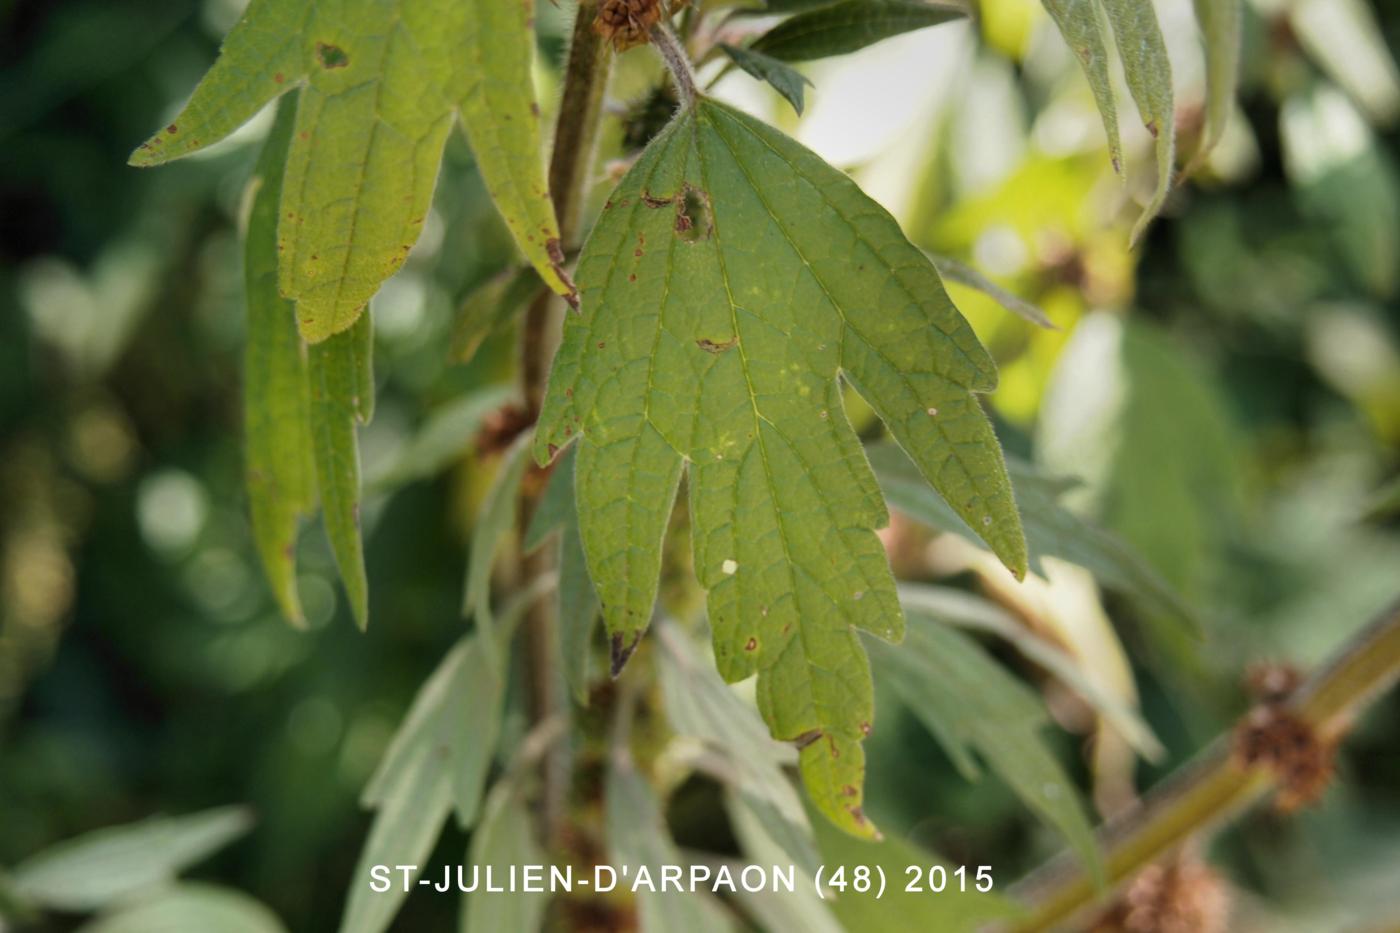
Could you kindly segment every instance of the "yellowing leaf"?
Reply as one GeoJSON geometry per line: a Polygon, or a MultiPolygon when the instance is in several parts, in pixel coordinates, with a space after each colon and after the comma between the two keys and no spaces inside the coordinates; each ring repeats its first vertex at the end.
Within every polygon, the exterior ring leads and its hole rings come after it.
{"type": "Polygon", "coordinates": [[[544,176],[538,112],[532,93],[533,5],[529,0],[352,0],[318,4],[310,0],[254,0],[227,38],[219,57],[179,116],[132,154],[132,165],[154,165],[193,153],[227,136],[283,91],[302,86],[279,212],[280,291],[295,302],[302,335],[313,343],[352,326],[382,282],[401,267],[427,216],[446,138],[458,114],[467,128],[484,179],[522,250],[550,286],[565,296],[573,290],[560,268],[559,235],[544,176]]]}
{"type": "Polygon", "coordinates": [[[683,468],[688,463],[695,567],[706,590],[720,673],[730,682],[757,673],[759,708],[776,738],[800,743],[803,778],[818,807],[850,832],[873,833],[862,812],[863,738],[873,723],[872,683],[857,628],[897,641],[904,625],[887,560],[874,530],[887,522],[885,503],[842,407],[840,373],[861,391],[936,488],[1018,575],[1026,569],[1026,548],[999,445],[974,395],[995,387],[994,364],[945,294],[935,270],[886,213],[844,176],[780,132],[707,99],[679,116],[650,146],[614,192],[579,261],[583,312],[568,317],[536,440],[540,460],[582,434],[575,467],[581,538],[609,631],[615,670],[628,658],[652,616],[665,529],[683,468]]]}

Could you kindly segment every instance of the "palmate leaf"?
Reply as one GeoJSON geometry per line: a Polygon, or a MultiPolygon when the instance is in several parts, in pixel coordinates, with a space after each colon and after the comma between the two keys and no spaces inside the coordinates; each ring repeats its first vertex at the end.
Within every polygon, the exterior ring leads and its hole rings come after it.
{"type": "Polygon", "coordinates": [[[843,175],[782,134],[725,106],[702,99],[660,134],[614,192],[579,261],[582,313],[568,316],[535,443],[540,461],[582,434],[576,462],[576,493],[583,544],[609,633],[615,671],[628,659],[652,615],[666,526],[684,465],[688,464],[694,562],[708,602],[719,672],[730,682],[758,673],[759,708],[776,738],[800,742],[803,779],[821,810],[851,832],[874,833],[860,809],[864,765],[861,741],[873,722],[872,682],[856,628],[896,641],[904,626],[887,560],[874,530],[888,520],[884,502],[842,406],[840,372],[858,389],[953,507],[1018,575],[1026,569],[1025,544],[998,442],[974,395],[996,385],[993,362],[948,299],[930,262],[904,238],[895,221],[843,175]]]}
{"type": "Polygon", "coordinates": [[[193,153],[227,136],[274,98],[295,87],[302,87],[279,212],[280,292],[295,302],[302,335],[314,343],[351,326],[384,280],[401,266],[427,215],[447,136],[458,114],[467,130],[485,182],[523,252],[550,286],[566,296],[573,290],[562,271],[558,230],[544,176],[538,111],[532,93],[533,5],[529,0],[321,0],[254,0],[225,41],[219,57],[179,116],[132,154],[132,165],[151,166],[193,153]]]}

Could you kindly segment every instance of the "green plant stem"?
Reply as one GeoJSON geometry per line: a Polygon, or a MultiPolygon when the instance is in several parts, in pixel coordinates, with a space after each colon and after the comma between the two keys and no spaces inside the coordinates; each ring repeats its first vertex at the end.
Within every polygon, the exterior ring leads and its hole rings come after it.
{"type": "MultiPolygon", "coordinates": [[[[1028,907],[1028,914],[1012,927],[1018,933],[1058,928],[1152,862],[1168,854],[1195,835],[1210,830],[1264,796],[1276,786],[1275,775],[1265,766],[1245,767],[1231,752],[1230,735],[1219,738],[1196,760],[1148,795],[1140,805],[1098,831],[1108,889],[1098,890],[1075,859],[1063,852],[1015,886],[1012,894],[1028,907]]],[[[1355,636],[1293,695],[1287,706],[1314,730],[1320,741],[1335,741],[1347,731],[1356,715],[1400,678],[1400,604],[1398,600],[1355,636]]]]}
{"type": "Polygon", "coordinates": [[[664,21],[653,26],[650,32],[651,43],[665,63],[673,78],[682,108],[687,110],[694,105],[698,94],[696,77],[684,46],[664,21]]]}
{"type": "MultiPolygon", "coordinates": [[[[609,49],[591,28],[597,5],[591,0],[580,0],[567,56],[548,177],[564,250],[572,252],[580,233],[580,225],[611,59],[609,49]]],[[[538,725],[556,716],[565,708],[560,680],[552,604],[546,601],[536,604],[525,621],[523,638],[531,720],[538,725]]],[[[551,326],[555,304],[552,294],[543,288],[527,310],[522,328],[521,351],[522,392],[531,422],[538,417],[546,386],[549,362],[552,353],[551,326]]],[[[570,777],[567,751],[558,743],[542,757],[542,770],[544,778],[541,811],[545,838],[553,842],[560,832],[570,777]]],[[[526,484],[518,511],[521,540],[533,516],[542,484],[526,484]]],[[[551,569],[552,555],[547,548],[522,558],[521,567],[526,581],[551,569]]]]}

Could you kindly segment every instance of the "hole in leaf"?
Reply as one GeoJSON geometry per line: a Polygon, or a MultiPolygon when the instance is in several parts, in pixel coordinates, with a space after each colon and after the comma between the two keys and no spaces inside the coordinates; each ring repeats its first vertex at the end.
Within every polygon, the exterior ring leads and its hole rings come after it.
{"type": "Polygon", "coordinates": [[[343,49],[335,45],[322,42],[318,42],[316,48],[317,57],[321,65],[327,69],[343,68],[349,65],[349,56],[343,49]]]}
{"type": "Polygon", "coordinates": [[[675,199],[676,207],[675,231],[677,236],[685,242],[693,243],[710,237],[712,229],[712,221],[708,196],[703,192],[686,184],[675,199]]]}

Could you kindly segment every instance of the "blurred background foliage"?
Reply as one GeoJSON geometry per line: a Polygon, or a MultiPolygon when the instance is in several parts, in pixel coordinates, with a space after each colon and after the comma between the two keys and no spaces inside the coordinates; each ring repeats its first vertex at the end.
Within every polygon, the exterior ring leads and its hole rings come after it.
{"type": "MultiPolygon", "coordinates": [[[[301,585],[310,631],[282,624],[256,565],[242,497],[239,392],[243,314],[239,216],[265,118],[207,154],[152,174],[125,167],[129,149],[178,107],[242,7],[238,0],[0,0],[0,867],[92,828],[238,802],[253,808],[256,828],[195,874],[254,894],[296,931],[333,929],[368,822],[355,800],[416,688],[460,634],[459,600],[472,517],[494,467],[453,423],[453,402],[514,372],[514,336],[493,334],[466,366],[447,358],[456,309],[473,289],[516,261],[464,143],[454,139],[423,241],[374,303],[380,413],[362,436],[373,625],[364,637],[353,633],[318,529],[306,533],[301,585]]],[[[1045,310],[1058,329],[1037,330],[967,287],[949,288],[1002,367],[1001,389],[988,398],[1009,452],[1080,480],[1068,501],[1126,539],[1199,611],[1206,637],[1199,646],[1081,575],[1050,573],[1034,595],[1011,588],[974,552],[897,520],[885,537],[902,576],[984,591],[1066,647],[1111,693],[1137,698],[1166,755],[1137,769],[1075,700],[1008,651],[997,655],[1047,693],[1059,755],[1105,813],[1181,762],[1245,708],[1241,672],[1256,659],[1314,664],[1392,596],[1400,580],[1400,175],[1400,85],[1392,53],[1400,39],[1400,6],[1356,0],[1256,0],[1247,6],[1242,99],[1223,142],[1132,254],[1127,233],[1153,183],[1149,139],[1127,118],[1128,177],[1113,175],[1092,96],[1036,0],[981,0],[979,23],[943,25],[803,69],[815,84],[800,120],[772,91],[735,72],[716,92],[771,120],[852,174],[898,217],[915,243],[968,264],[1045,310]]],[[[1359,929],[1400,915],[1400,700],[1390,696],[1345,746],[1339,787],[1303,816],[1250,815],[1215,847],[1247,929],[1359,929]]],[[[869,807],[877,822],[954,860],[992,864],[1004,884],[1059,845],[997,781],[966,782],[897,695],[881,688],[881,725],[869,742],[869,807]]],[[[1172,50],[1184,152],[1200,136],[1202,61],[1188,0],[1157,3],[1172,50]]],[[[631,134],[620,117],[661,79],[648,54],[620,59],[597,173],[600,198],[631,134]]],[[[687,786],[671,800],[675,834],[686,845],[710,845],[714,799],[687,786]]],[[[540,4],[541,86],[551,101],[566,12],[540,4]]],[[[453,898],[410,898],[401,928],[442,929],[457,909],[453,898]]],[[[693,585],[678,575],[668,599],[694,606],[693,585]]],[[[465,841],[451,829],[438,854],[459,859],[465,841]]]]}

